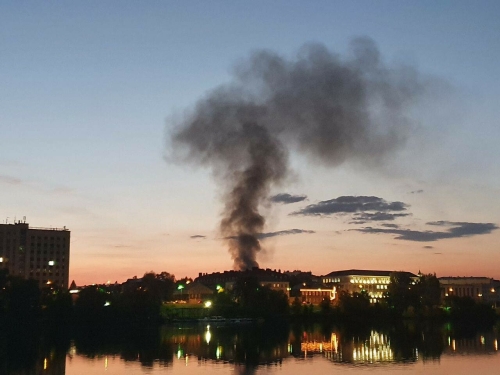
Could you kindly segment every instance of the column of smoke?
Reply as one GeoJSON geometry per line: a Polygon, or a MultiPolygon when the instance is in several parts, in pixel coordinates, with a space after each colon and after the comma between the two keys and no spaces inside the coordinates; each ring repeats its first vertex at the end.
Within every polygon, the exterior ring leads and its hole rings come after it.
{"type": "Polygon", "coordinates": [[[194,163],[212,168],[217,181],[224,187],[225,205],[220,226],[221,233],[228,243],[235,269],[243,270],[258,266],[256,258],[261,246],[258,235],[264,230],[265,219],[258,211],[269,197],[271,189],[283,184],[289,172],[288,151],[294,150],[306,155],[311,162],[333,167],[347,161],[375,166],[383,161],[383,157],[403,144],[411,128],[411,123],[406,115],[408,107],[425,89],[416,70],[407,67],[391,68],[382,63],[375,43],[366,37],[351,41],[349,55],[343,57],[318,44],[304,45],[293,59],[288,59],[269,51],[259,51],[237,66],[231,83],[216,88],[198,103],[173,130],[171,138],[174,159],[194,163]]]}

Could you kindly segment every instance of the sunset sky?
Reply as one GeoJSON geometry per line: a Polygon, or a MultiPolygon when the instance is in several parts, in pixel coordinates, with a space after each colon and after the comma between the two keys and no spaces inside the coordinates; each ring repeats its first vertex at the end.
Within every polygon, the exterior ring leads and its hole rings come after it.
{"type": "Polygon", "coordinates": [[[350,41],[358,37],[370,38],[376,44],[385,67],[408,67],[426,87],[425,92],[409,104],[404,113],[408,122],[405,140],[379,160],[362,163],[349,159],[334,166],[320,163],[288,143],[291,173],[280,186],[273,186],[270,197],[282,193],[261,207],[267,219],[262,252],[257,259],[262,268],[311,271],[318,276],[336,270],[356,268],[434,272],[439,276],[484,276],[500,278],[500,117],[499,113],[500,91],[500,1],[239,1],[84,1],[76,2],[4,1],[0,5],[0,216],[2,224],[25,218],[32,227],[68,227],[71,231],[70,279],[82,284],[121,281],[148,271],[166,271],[181,277],[231,269],[234,265],[219,231],[224,190],[210,165],[185,164],[172,157],[170,134],[215,89],[234,84],[236,72],[255,51],[264,50],[293,62],[308,43],[316,43],[348,60],[350,41]]]}

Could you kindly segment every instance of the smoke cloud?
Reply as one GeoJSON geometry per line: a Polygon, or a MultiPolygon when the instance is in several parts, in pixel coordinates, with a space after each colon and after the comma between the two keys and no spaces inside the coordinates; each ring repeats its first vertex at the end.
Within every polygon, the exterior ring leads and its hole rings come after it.
{"type": "Polygon", "coordinates": [[[220,226],[222,236],[228,243],[235,269],[246,269],[258,266],[257,255],[261,249],[260,239],[265,227],[265,219],[259,210],[268,200],[272,189],[283,186],[289,173],[288,153],[293,150],[302,153],[313,161],[333,168],[347,161],[372,166],[379,165],[385,156],[402,145],[413,127],[406,114],[408,108],[425,89],[419,74],[410,67],[390,67],[383,63],[375,43],[370,38],[358,38],[351,42],[349,55],[341,56],[320,44],[308,44],[302,47],[293,58],[285,58],[271,51],[258,51],[236,66],[232,82],[216,88],[199,101],[174,128],[170,136],[173,160],[188,162],[211,168],[224,190],[225,205],[220,226]]]}

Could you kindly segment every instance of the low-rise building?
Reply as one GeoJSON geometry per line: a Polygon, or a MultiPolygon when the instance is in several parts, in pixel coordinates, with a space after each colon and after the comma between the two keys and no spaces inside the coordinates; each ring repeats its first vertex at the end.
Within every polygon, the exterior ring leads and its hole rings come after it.
{"type": "Polygon", "coordinates": [[[254,278],[258,281],[260,285],[270,288],[272,290],[283,292],[289,298],[289,277],[279,271],[268,269],[255,268],[251,270],[239,271],[231,271],[217,272],[209,274],[204,274],[200,273],[198,278],[195,279],[195,282],[199,282],[207,286],[213,290],[219,289],[221,286],[227,290],[231,290],[239,278],[248,278],[246,277],[254,278]]]}
{"type": "Polygon", "coordinates": [[[337,294],[337,288],[334,286],[329,288],[322,284],[316,283],[303,283],[305,284],[300,286],[300,301],[304,304],[320,305],[324,300],[329,301],[332,303],[336,300],[337,294]]]}
{"type": "Polygon", "coordinates": [[[441,298],[443,299],[449,296],[469,297],[476,301],[490,303],[494,305],[500,304],[500,281],[485,277],[440,277],[439,280],[441,288],[441,298]]]}
{"type": "Polygon", "coordinates": [[[367,292],[370,298],[370,302],[375,303],[384,298],[390,283],[390,278],[392,273],[396,272],[405,274],[416,282],[418,281],[418,276],[410,272],[394,271],[368,270],[362,270],[353,269],[347,270],[335,271],[321,277],[323,284],[330,288],[336,287],[336,292],[344,291],[351,294],[355,292],[367,292]]]}

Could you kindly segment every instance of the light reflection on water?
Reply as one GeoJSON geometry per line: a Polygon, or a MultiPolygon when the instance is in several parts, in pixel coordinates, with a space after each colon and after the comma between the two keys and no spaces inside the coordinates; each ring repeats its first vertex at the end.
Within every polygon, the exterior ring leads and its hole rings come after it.
{"type": "Polygon", "coordinates": [[[498,334],[496,330],[477,332],[456,332],[447,327],[418,328],[411,326],[383,329],[350,330],[345,328],[329,329],[318,327],[303,329],[274,328],[254,326],[240,327],[191,325],[193,326],[163,327],[159,330],[136,336],[113,336],[103,332],[75,337],[64,351],[58,349],[44,350],[33,367],[4,373],[17,374],[68,374],[72,375],[89,374],[153,374],[157,373],[196,374],[203,372],[207,374],[256,375],[265,373],[301,374],[336,371],[351,374],[401,374],[499,374],[500,358],[498,354],[498,334]]]}

